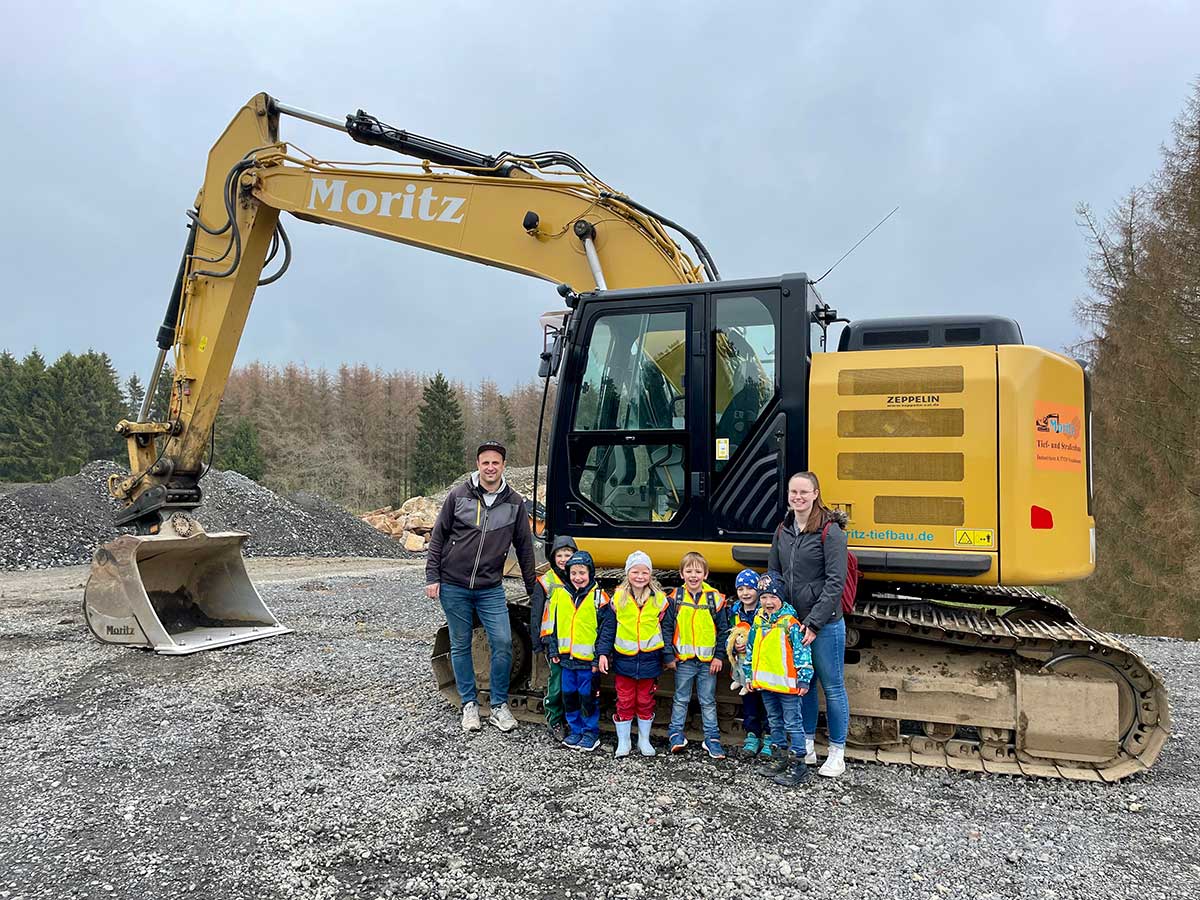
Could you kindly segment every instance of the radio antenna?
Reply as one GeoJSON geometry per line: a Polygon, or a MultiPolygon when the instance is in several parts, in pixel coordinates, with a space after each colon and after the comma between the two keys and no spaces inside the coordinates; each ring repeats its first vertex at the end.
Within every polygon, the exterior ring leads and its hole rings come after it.
{"type": "Polygon", "coordinates": [[[898,205],[882,219],[850,248],[823,274],[817,279],[808,283],[814,285],[818,284],[822,280],[860,245],[890,218],[901,207],[898,205]]]}

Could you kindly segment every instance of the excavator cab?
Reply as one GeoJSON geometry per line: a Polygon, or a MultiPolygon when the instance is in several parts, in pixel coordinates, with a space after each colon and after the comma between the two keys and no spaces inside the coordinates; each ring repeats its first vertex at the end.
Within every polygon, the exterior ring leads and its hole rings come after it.
{"type": "Polygon", "coordinates": [[[749,564],[763,563],[781,503],[786,472],[806,458],[806,415],[810,289],[805,274],[773,278],[590,293],[579,296],[567,330],[568,351],[558,372],[558,402],[550,453],[549,516],[551,532],[571,535],[592,553],[599,567],[619,567],[632,549],[647,549],[660,569],[673,568],[688,549],[702,549],[715,572],[733,573],[749,564]]]}

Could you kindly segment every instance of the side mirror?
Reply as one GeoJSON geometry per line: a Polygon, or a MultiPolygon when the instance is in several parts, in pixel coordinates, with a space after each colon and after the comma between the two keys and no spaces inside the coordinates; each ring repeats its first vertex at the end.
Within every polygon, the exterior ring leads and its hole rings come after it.
{"type": "Polygon", "coordinates": [[[549,348],[541,353],[538,373],[538,377],[544,379],[557,374],[560,367],[564,350],[563,343],[563,335],[560,331],[554,335],[549,348]]]}

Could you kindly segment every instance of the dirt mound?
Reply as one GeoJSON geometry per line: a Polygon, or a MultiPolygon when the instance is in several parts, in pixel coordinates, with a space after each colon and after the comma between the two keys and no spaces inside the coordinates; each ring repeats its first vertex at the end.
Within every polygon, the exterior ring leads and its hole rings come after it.
{"type": "MultiPolygon", "coordinates": [[[[307,492],[286,499],[238,473],[211,470],[202,482],[205,503],[194,514],[209,531],[240,530],[252,534],[244,546],[248,556],[330,556],[403,557],[409,555],[403,547],[339,507],[307,492]]],[[[18,570],[88,563],[96,547],[122,533],[110,523],[118,505],[107,495],[107,476],[126,470],[109,461],[95,461],[85,466],[79,474],[45,484],[23,486],[0,496],[0,569],[18,570]]]]}

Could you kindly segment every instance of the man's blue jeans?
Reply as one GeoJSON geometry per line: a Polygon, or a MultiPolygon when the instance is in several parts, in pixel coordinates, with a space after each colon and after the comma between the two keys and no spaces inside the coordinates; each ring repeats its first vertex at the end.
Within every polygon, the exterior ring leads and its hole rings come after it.
{"type": "Polygon", "coordinates": [[[817,688],[818,682],[825,696],[828,737],[830,745],[844,746],[847,737],[849,720],[848,699],[844,683],[845,623],[843,618],[822,627],[810,647],[814,671],[814,675],[807,694],[801,698],[804,730],[809,737],[815,735],[818,716],[818,705],[817,688]]]}
{"type": "Polygon", "coordinates": [[[512,635],[505,594],[502,586],[472,590],[443,582],[440,587],[440,601],[446,617],[450,636],[451,661],[457,687],[463,705],[477,701],[477,691],[472,658],[473,613],[477,614],[487,634],[491,656],[490,673],[490,705],[494,707],[507,703],[512,661],[512,635]]]}
{"type": "Polygon", "coordinates": [[[694,684],[700,707],[705,738],[720,739],[715,698],[717,677],[709,671],[710,663],[696,659],[678,660],[674,676],[674,690],[672,712],[668,733],[672,735],[683,735],[694,684]]]}

